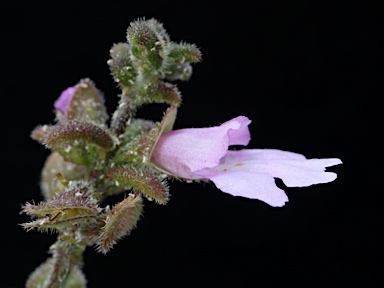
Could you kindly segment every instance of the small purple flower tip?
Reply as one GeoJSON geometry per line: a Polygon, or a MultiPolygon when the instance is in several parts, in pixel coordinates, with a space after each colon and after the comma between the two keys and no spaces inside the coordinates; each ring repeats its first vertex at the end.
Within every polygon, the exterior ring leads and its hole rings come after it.
{"type": "Polygon", "coordinates": [[[59,111],[63,114],[66,119],[67,115],[67,111],[70,103],[75,93],[76,89],[75,87],[69,87],[62,92],[60,96],[57,100],[54,105],[55,109],[59,111]]]}

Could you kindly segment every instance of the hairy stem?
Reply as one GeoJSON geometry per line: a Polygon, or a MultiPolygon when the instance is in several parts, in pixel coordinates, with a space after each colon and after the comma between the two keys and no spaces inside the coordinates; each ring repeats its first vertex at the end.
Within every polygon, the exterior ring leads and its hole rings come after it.
{"type": "Polygon", "coordinates": [[[50,248],[51,257],[31,274],[26,284],[26,288],[68,288],[68,281],[73,281],[69,276],[73,275],[74,270],[82,265],[82,255],[87,246],[85,243],[78,242],[73,238],[69,236],[61,236],[50,248]]]}
{"type": "Polygon", "coordinates": [[[120,136],[125,130],[129,121],[133,118],[136,111],[136,108],[131,98],[127,95],[123,94],[120,99],[118,107],[115,112],[110,126],[111,126],[111,130],[116,136],[120,136]]]}

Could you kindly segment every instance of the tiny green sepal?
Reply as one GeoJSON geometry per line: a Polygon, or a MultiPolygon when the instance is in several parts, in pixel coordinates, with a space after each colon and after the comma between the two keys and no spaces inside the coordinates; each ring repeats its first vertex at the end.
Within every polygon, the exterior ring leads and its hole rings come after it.
{"type": "Polygon", "coordinates": [[[148,163],[151,158],[152,152],[161,134],[172,130],[176,118],[177,110],[177,106],[170,106],[164,114],[162,121],[151,129],[151,130],[146,133],[142,135],[138,142],[137,147],[137,153],[142,159],[142,163],[148,163]]]}

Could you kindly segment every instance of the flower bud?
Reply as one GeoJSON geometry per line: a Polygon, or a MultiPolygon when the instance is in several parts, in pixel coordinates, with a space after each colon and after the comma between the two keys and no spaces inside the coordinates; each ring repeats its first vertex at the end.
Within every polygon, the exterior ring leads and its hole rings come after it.
{"type": "Polygon", "coordinates": [[[127,40],[132,47],[131,49],[133,62],[136,66],[143,77],[148,79],[159,78],[162,73],[163,65],[166,61],[165,56],[166,47],[169,40],[164,29],[160,23],[154,19],[149,20],[139,20],[131,23],[127,30],[127,40]]]}
{"type": "Polygon", "coordinates": [[[110,70],[115,81],[123,88],[129,88],[135,83],[134,81],[137,75],[136,67],[135,69],[130,58],[131,56],[131,46],[127,43],[117,43],[111,48],[110,53],[111,59],[108,60],[107,63],[110,67],[110,70]]]}
{"type": "Polygon", "coordinates": [[[59,122],[64,122],[70,120],[75,120],[99,124],[105,124],[108,117],[104,103],[104,99],[102,94],[89,79],[82,79],[77,85],[65,89],[55,103],[56,117],[59,122]]]}
{"type": "Polygon", "coordinates": [[[68,108],[74,95],[76,91],[76,87],[69,87],[63,91],[58,99],[55,103],[54,105],[55,109],[60,113],[56,116],[60,119],[58,120],[64,121],[68,116],[68,108]]]}

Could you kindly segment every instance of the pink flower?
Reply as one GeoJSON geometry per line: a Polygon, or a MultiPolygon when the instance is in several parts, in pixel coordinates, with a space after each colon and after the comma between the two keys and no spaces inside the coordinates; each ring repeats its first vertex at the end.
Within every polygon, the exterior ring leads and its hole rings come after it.
{"type": "Polygon", "coordinates": [[[222,191],[235,196],[240,196],[263,201],[272,206],[279,207],[284,206],[288,199],[284,191],[277,187],[275,183],[275,178],[280,178],[287,187],[303,187],[315,184],[333,182],[337,176],[334,172],[325,172],[325,168],[335,165],[342,164],[341,160],[336,158],[324,159],[306,159],[302,154],[271,149],[227,150],[230,145],[247,145],[250,140],[250,134],[248,126],[251,122],[247,117],[240,116],[226,122],[219,126],[208,128],[184,129],[172,131],[162,134],[152,153],[151,162],[159,168],[176,177],[193,180],[204,179],[209,179],[222,191]]]}
{"type": "Polygon", "coordinates": [[[76,89],[75,87],[69,87],[62,92],[60,96],[57,100],[54,105],[55,109],[59,111],[63,114],[66,119],[67,115],[67,111],[70,103],[75,93],[76,89]]]}

